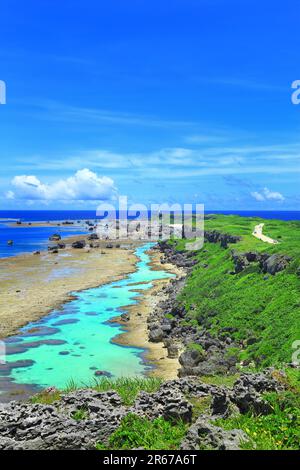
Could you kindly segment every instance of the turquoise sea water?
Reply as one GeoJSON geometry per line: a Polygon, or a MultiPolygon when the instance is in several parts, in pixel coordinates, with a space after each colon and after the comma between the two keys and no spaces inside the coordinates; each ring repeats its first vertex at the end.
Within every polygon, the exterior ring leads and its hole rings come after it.
{"type": "Polygon", "coordinates": [[[135,304],[142,294],[135,289],[144,290],[151,288],[153,280],[165,278],[172,275],[163,271],[152,270],[149,264],[150,258],[146,252],[153,245],[147,244],[136,249],[136,254],[139,259],[136,272],[128,275],[125,279],[95,288],[76,293],[76,299],[64,305],[60,310],[56,310],[39,321],[29,324],[20,330],[20,334],[7,340],[7,363],[5,367],[0,368],[0,378],[15,382],[19,384],[31,384],[43,387],[54,386],[61,388],[65,387],[72,378],[79,384],[90,384],[95,377],[95,370],[108,371],[114,377],[143,375],[146,371],[147,366],[142,357],[144,350],[139,348],[119,346],[110,341],[123,330],[120,325],[107,322],[112,318],[121,314],[124,306],[135,304]]]}

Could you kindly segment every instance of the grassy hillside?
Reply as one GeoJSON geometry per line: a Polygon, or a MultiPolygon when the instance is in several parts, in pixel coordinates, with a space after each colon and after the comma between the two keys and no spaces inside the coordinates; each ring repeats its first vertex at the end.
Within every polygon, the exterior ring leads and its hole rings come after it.
{"type": "MultiPolygon", "coordinates": [[[[206,243],[204,247],[197,255],[199,262],[188,279],[180,299],[188,311],[187,320],[201,328],[209,328],[213,335],[229,334],[224,329],[231,328],[230,336],[239,341],[241,348],[239,352],[240,360],[254,360],[257,366],[265,366],[291,361],[293,341],[300,339],[300,222],[285,222],[274,220],[264,220],[257,218],[245,218],[236,216],[212,215],[205,222],[205,231],[216,230],[220,232],[242,236],[242,241],[231,245],[227,249],[221,248],[220,244],[206,243]],[[280,253],[290,256],[292,260],[287,269],[273,276],[264,274],[257,263],[253,263],[239,274],[232,274],[234,266],[231,254],[232,249],[239,252],[251,251],[272,253],[280,253]],[[252,236],[253,228],[260,223],[265,223],[264,234],[278,240],[280,244],[272,245],[261,241],[252,236]]],[[[186,241],[182,240],[177,243],[177,249],[183,249],[186,241]]]]}

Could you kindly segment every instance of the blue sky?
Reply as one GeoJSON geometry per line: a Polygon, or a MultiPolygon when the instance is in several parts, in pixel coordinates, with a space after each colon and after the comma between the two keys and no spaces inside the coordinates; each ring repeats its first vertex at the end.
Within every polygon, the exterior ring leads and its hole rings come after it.
{"type": "Polygon", "coordinates": [[[299,65],[300,42],[297,0],[281,2],[250,0],[155,0],[65,1],[1,0],[0,60],[0,79],[5,81],[7,88],[7,104],[0,106],[0,209],[93,208],[98,200],[115,198],[117,194],[128,195],[129,201],[149,203],[166,202],[204,203],[207,209],[299,209],[300,106],[291,104],[291,82],[300,78],[299,65]]]}

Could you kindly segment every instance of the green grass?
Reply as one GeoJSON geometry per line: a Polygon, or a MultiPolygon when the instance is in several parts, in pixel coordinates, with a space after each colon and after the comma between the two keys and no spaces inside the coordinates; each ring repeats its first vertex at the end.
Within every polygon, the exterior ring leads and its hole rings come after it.
{"type": "Polygon", "coordinates": [[[292,368],[289,368],[285,370],[286,378],[281,376],[276,378],[282,381],[282,383],[292,391],[296,392],[294,393],[299,393],[299,397],[300,395],[300,371],[296,369],[292,368]]]}
{"type": "Polygon", "coordinates": [[[269,402],[272,408],[272,412],[267,415],[256,416],[251,413],[243,415],[238,415],[230,418],[217,420],[217,424],[226,429],[241,429],[247,434],[250,439],[247,443],[242,444],[242,449],[253,450],[299,450],[300,446],[300,374],[299,370],[288,368],[284,370],[284,375],[277,371],[273,372],[274,376],[285,385],[286,390],[279,393],[274,392],[265,394],[264,398],[269,402]]]}
{"type": "MultiPolygon", "coordinates": [[[[229,418],[217,420],[216,424],[226,429],[241,429],[249,436],[249,441],[242,444],[242,449],[255,450],[273,450],[300,449],[300,371],[292,368],[286,368],[283,373],[277,370],[273,371],[273,376],[285,386],[285,392],[266,394],[264,398],[272,405],[272,412],[265,416],[259,416],[249,413],[245,415],[235,415],[229,418]]],[[[189,426],[180,421],[172,422],[159,418],[152,421],[132,414],[125,416],[116,431],[111,435],[108,443],[97,443],[96,448],[100,450],[122,450],[142,447],[149,450],[173,450],[178,449],[182,440],[186,434],[189,426]]],[[[121,395],[124,403],[130,406],[140,390],[145,390],[149,392],[155,392],[159,387],[162,381],[155,379],[123,378],[114,380],[102,377],[93,388],[100,391],[115,390],[121,395]]],[[[211,403],[211,397],[187,397],[193,407],[193,420],[204,414],[209,414],[211,403]]],[[[229,376],[219,376],[201,377],[202,382],[231,387],[238,378],[237,374],[229,376]]],[[[50,404],[59,399],[63,391],[54,391],[50,393],[43,392],[33,397],[32,402],[50,404]]],[[[72,414],[72,418],[78,421],[88,419],[88,411],[82,407],[72,414]]],[[[73,381],[69,386],[74,390],[76,385],[73,381]]]]}
{"type": "MultiPolygon", "coordinates": [[[[233,216],[215,215],[205,221],[205,230],[217,230],[221,232],[241,236],[243,240],[224,249],[218,244],[207,243],[196,255],[199,262],[190,275],[178,299],[186,308],[187,314],[181,324],[197,326],[199,330],[207,328],[213,336],[231,336],[235,341],[235,346],[227,349],[226,355],[253,362],[247,369],[252,370],[271,365],[280,366],[284,363],[291,362],[293,341],[300,340],[300,278],[298,274],[300,263],[300,223],[233,216]],[[234,268],[230,253],[232,249],[241,252],[254,251],[285,254],[293,258],[288,268],[274,276],[266,278],[255,263],[237,275],[230,274],[234,268]],[[266,244],[252,237],[253,226],[265,222],[264,233],[280,241],[278,245],[266,244]],[[229,326],[233,331],[225,331],[229,326]]],[[[284,375],[274,371],[275,377],[285,385],[285,392],[268,394],[264,397],[272,405],[272,411],[269,415],[259,416],[249,413],[245,415],[235,415],[229,418],[220,420],[216,423],[226,429],[241,429],[249,436],[249,442],[242,444],[244,449],[273,450],[300,449],[300,374],[298,369],[287,368],[284,375]]],[[[181,441],[186,434],[187,426],[180,422],[172,423],[160,418],[152,421],[130,414],[123,419],[119,427],[111,436],[108,443],[97,443],[97,449],[131,449],[141,447],[151,450],[169,450],[178,449],[181,441]]],[[[87,386],[100,391],[116,390],[125,405],[131,405],[139,392],[143,390],[151,393],[157,391],[162,381],[155,378],[127,378],[111,379],[104,377],[87,386]]],[[[200,377],[206,383],[231,387],[240,374],[235,375],[200,377]]],[[[208,411],[210,406],[210,398],[189,398],[193,406],[193,419],[208,411]]],[[[49,404],[59,399],[63,392],[56,391],[49,393],[44,392],[34,397],[31,401],[49,404]]],[[[64,393],[81,388],[73,380],[68,385],[64,393]]],[[[73,418],[78,420],[86,418],[85,410],[78,410],[73,418]]],[[[186,240],[170,241],[175,244],[178,250],[184,249],[186,240]]],[[[203,352],[201,346],[192,342],[188,347],[203,352]]],[[[167,318],[171,318],[173,311],[166,312],[167,318]]]]}
{"type": "Polygon", "coordinates": [[[31,403],[38,403],[42,404],[49,405],[56,401],[60,399],[62,391],[56,390],[52,392],[47,392],[47,390],[44,390],[39,393],[31,397],[30,400],[31,403]]]}
{"type": "MultiPolygon", "coordinates": [[[[300,278],[297,274],[300,264],[300,223],[229,216],[218,215],[205,221],[205,230],[213,230],[242,236],[242,240],[226,249],[221,248],[220,244],[206,243],[196,256],[199,261],[188,278],[185,286],[178,300],[185,306],[188,313],[184,320],[185,324],[197,324],[199,328],[208,328],[214,336],[228,335],[223,328],[232,328],[233,332],[229,334],[236,342],[241,344],[241,351],[234,350],[238,360],[254,361],[257,368],[291,361],[293,341],[300,339],[300,278]],[[269,275],[267,280],[257,264],[252,264],[240,274],[232,275],[234,267],[231,255],[231,249],[242,252],[251,250],[270,253],[281,253],[294,258],[287,269],[273,276],[269,275]],[[276,239],[281,234],[280,244],[272,245],[261,242],[252,236],[254,225],[265,221],[264,233],[276,239]],[[255,342],[248,345],[247,340],[254,338],[255,342]],[[202,267],[203,263],[208,264],[207,268],[202,267]]],[[[179,240],[175,247],[180,250],[184,249],[185,240],[179,240]]]]}
{"type": "Polygon", "coordinates": [[[110,437],[108,445],[101,443],[96,444],[96,449],[101,450],[124,450],[137,448],[141,447],[147,450],[174,450],[179,448],[180,443],[184,437],[187,431],[187,425],[181,422],[172,423],[161,418],[158,418],[152,421],[137,416],[133,414],[128,414],[121,422],[119,427],[110,437]]]}
{"type": "Polygon", "coordinates": [[[204,356],[205,355],[205,351],[201,345],[196,343],[190,343],[187,345],[187,349],[196,351],[200,353],[200,354],[204,356]]]}
{"type": "Polygon", "coordinates": [[[284,251],[287,255],[299,257],[300,229],[300,221],[286,221],[263,219],[256,217],[243,217],[232,215],[223,215],[219,214],[205,221],[205,231],[215,230],[234,235],[241,236],[242,240],[239,244],[241,251],[251,250],[263,252],[278,253],[284,251]],[[263,233],[268,236],[279,241],[279,245],[272,245],[264,243],[252,236],[253,228],[260,223],[264,223],[263,233]]]}
{"type": "Polygon", "coordinates": [[[70,379],[67,384],[64,390],[65,393],[69,393],[78,390],[79,387],[75,379],[70,379]]]}
{"type": "Polygon", "coordinates": [[[165,315],[165,318],[169,319],[173,319],[174,317],[172,314],[168,313],[165,315]]]}
{"type": "Polygon", "coordinates": [[[150,393],[156,392],[159,388],[162,382],[161,378],[148,377],[150,378],[142,378],[138,377],[130,378],[123,377],[114,379],[105,377],[98,378],[89,384],[83,385],[77,384],[75,380],[72,379],[67,385],[65,389],[61,391],[57,390],[49,393],[45,390],[36,395],[31,398],[32,403],[52,404],[55,401],[60,399],[62,393],[68,393],[83,388],[91,388],[100,392],[103,392],[111,390],[115,390],[120,396],[124,405],[131,405],[140,391],[144,391],[150,393]]]}
{"type": "Polygon", "coordinates": [[[209,414],[211,405],[212,399],[209,395],[208,396],[198,398],[194,397],[189,397],[188,399],[191,404],[192,404],[193,408],[193,420],[195,420],[199,417],[204,414],[209,414]]]}
{"type": "Polygon", "coordinates": [[[260,416],[254,416],[250,414],[240,415],[230,419],[224,420],[218,420],[217,424],[226,429],[242,429],[250,438],[248,442],[242,445],[242,449],[253,450],[299,450],[300,446],[300,411],[299,394],[298,397],[290,392],[286,392],[278,395],[273,394],[266,397],[272,405],[273,410],[271,414],[260,416]]]}
{"type": "Polygon", "coordinates": [[[88,417],[88,413],[86,409],[82,408],[77,410],[71,416],[74,420],[79,421],[89,418],[88,417]]]}
{"type": "Polygon", "coordinates": [[[231,388],[232,388],[237,379],[239,378],[240,374],[236,374],[223,376],[223,375],[202,376],[201,377],[201,381],[208,384],[219,386],[225,386],[231,388]]]}
{"type": "Polygon", "coordinates": [[[98,391],[103,391],[114,390],[121,396],[122,402],[126,405],[131,405],[140,391],[144,391],[150,393],[156,392],[159,388],[162,382],[162,380],[158,378],[123,378],[111,379],[102,377],[94,388],[98,391]]]}

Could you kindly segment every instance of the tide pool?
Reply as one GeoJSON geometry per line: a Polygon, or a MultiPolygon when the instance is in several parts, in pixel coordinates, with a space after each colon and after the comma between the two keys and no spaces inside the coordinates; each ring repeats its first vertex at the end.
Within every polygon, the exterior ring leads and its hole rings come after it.
{"type": "Polygon", "coordinates": [[[135,272],[121,280],[73,294],[77,297],[59,310],[55,310],[41,320],[27,325],[21,329],[19,334],[6,340],[7,362],[0,370],[0,384],[8,380],[21,384],[36,385],[42,387],[55,386],[63,389],[72,379],[79,385],[89,385],[96,378],[95,372],[100,370],[108,372],[114,377],[143,375],[149,367],[143,360],[144,349],[120,346],[111,341],[116,335],[122,332],[121,326],[115,323],[108,323],[110,319],[121,314],[124,307],[135,304],[141,296],[143,292],[135,292],[136,289],[145,290],[152,287],[152,281],[173,276],[167,272],[152,270],[147,252],[154,245],[150,243],[137,248],[135,252],[138,258],[135,272]]]}

